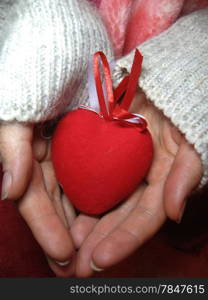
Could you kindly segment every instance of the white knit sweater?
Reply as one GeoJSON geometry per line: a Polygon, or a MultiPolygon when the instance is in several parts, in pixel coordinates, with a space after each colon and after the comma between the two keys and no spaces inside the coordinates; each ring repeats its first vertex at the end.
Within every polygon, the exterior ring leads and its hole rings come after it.
{"type": "MultiPolygon", "coordinates": [[[[149,99],[177,126],[189,142],[194,145],[202,160],[204,169],[204,175],[202,181],[203,185],[208,179],[208,9],[201,10],[181,18],[167,30],[161,34],[147,41],[138,47],[144,58],[142,72],[139,84],[149,99]]],[[[115,84],[117,84],[130,70],[134,54],[134,51],[118,61],[114,73],[115,84]]]]}
{"type": "Polygon", "coordinates": [[[99,50],[105,52],[109,59],[113,57],[110,44],[104,27],[95,9],[89,4],[87,0],[0,0],[0,120],[9,121],[15,120],[35,122],[47,119],[52,118],[65,110],[76,107],[80,104],[86,104],[88,97],[88,92],[86,84],[87,76],[86,68],[89,60],[93,53],[99,50]]]}
{"type": "MultiPolygon", "coordinates": [[[[90,6],[86,0],[0,0],[0,120],[9,121],[13,120],[35,122],[41,121],[52,118],[69,109],[88,103],[88,91],[86,83],[87,77],[86,70],[89,59],[93,53],[99,50],[105,52],[109,60],[112,56],[111,47],[105,30],[95,10],[90,6]]],[[[204,168],[203,184],[208,180],[208,44],[208,10],[203,10],[181,18],[166,31],[158,36],[147,41],[139,47],[144,57],[143,68],[139,84],[149,98],[184,133],[187,139],[196,149],[201,156],[204,168]]],[[[118,83],[130,69],[134,52],[117,62],[114,73],[115,82],[118,83]]]]}

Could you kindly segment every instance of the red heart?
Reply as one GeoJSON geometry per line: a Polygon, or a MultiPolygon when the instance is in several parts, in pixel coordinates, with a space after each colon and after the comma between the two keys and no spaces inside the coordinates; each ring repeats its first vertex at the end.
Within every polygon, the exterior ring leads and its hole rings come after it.
{"type": "Polygon", "coordinates": [[[136,188],[149,170],[153,154],[153,148],[151,136],[147,129],[141,133],[137,127],[131,126],[124,126],[118,120],[107,121],[95,112],[80,108],[69,113],[61,120],[56,129],[52,142],[52,159],[57,177],[58,181],[62,186],[65,193],[70,200],[77,209],[85,213],[92,214],[99,214],[107,211],[128,197],[136,188]]]}

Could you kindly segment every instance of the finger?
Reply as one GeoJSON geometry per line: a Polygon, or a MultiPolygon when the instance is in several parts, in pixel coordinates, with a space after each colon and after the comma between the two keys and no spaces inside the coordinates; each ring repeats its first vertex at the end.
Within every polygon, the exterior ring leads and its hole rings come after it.
{"type": "Polygon", "coordinates": [[[105,215],[96,225],[93,230],[86,239],[83,243],[79,252],[78,253],[76,271],[76,276],[87,277],[92,275],[94,268],[91,263],[92,259],[92,254],[98,243],[104,239],[109,234],[118,226],[123,222],[136,206],[139,199],[144,191],[145,186],[141,186],[130,198],[121,205],[111,212],[105,215]]]}
{"type": "Polygon", "coordinates": [[[30,186],[28,188],[23,198],[18,203],[19,210],[21,214],[27,223],[33,233],[34,236],[40,245],[47,255],[55,261],[62,262],[70,261],[70,259],[73,254],[74,250],[74,246],[71,238],[67,230],[57,214],[47,193],[43,181],[43,177],[40,166],[37,162],[34,162],[33,174],[31,180],[30,186]]]}
{"type": "Polygon", "coordinates": [[[24,192],[27,186],[30,179],[32,167],[32,147],[31,147],[33,132],[33,127],[22,123],[12,122],[14,123],[3,123],[0,127],[0,153],[3,166],[3,170],[4,174],[2,184],[2,199],[18,199],[24,192]]]}
{"type": "Polygon", "coordinates": [[[76,249],[79,249],[85,240],[88,236],[93,230],[99,219],[98,217],[90,216],[82,214],[80,214],[75,220],[72,225],[71,228],[71,233],[76,249]]]}
{"type": "Polygon", "coordinates": [[[76,260],[76,252],[72,257],[70,263],[71,264],[63,264],[61,268],[57,263],[53,261],[50,257],[46,256],[46,258],[50,267],[56,275],[58,277],[66,278],[71,277],[75,274],[76,260]]]}
{"type": "Polygon", "coordinates": [[[95,249],[92,254],[92,258],[93,264],[99,268],[104,269],[118,263],[133,253],[136,249],[140,247],[149,239],[156,233],[163,224],[165,220],[165,215],[163,205],[163,189],[164,185],[160,183],[153,185],[148,187],[143,194],[141,199],[138,204],[127,218],[100,242],[95,249]]]}
{"type": "Polygon", "coordinates": [[[39,128],[35,128],[34,133],[33,143],[32,145],[34,157],[37,161],[43,161],[47,155],[49,145],[49,141],[45,139],[42,138],[40,134],[40,130],[39,128]]]}
{"type": "Polygon", "coordinates": [[[165,209],[168,217],[175,221],[180,222],[186,205],[187,198],[193,190],[199,184],[202,174],[202,166],[201,161],[199,156],[192,146],[185,141],[181,145],[179,149],[166,182],[164,194],[165,194],[165,209]]]}
{"type": "MultiPolygon", "coordinates": [[[[73,223],[76,218],[76,214],[75,210],[73,206],[69,200],[64,193],[61,198],[62,205],[65,217],[67,223],[69,228],[71,228],[71,227],[73,223]]],[[[76,243],[75,244],[76,246],[76,243]]]]}
{"type": "Polygon", "coordinates": [[[66,228],[70,228],[68,226],[68,222],[67,222],[62,204],[61,197],[61,192],[57,181],[56,178],[53,166],[51,161],[45,161],[41,163],[41,167],[46,190],[48,195],[53,203],[53,205],[55,209],[57,214],[63,222],[66,228]]]}
{"type": "Polygon", "coordinates": [[[41,163],[41,166],[45,183],[46,189],[49,195],[52,200],[57,213],[64,223],[66,228],[70,228],[76,216],[75,211],[72,205],[64,194],[62,195],[58,184],[53,166],[51,161],[49,160],[50,161],[45,161],[41,163]]]}

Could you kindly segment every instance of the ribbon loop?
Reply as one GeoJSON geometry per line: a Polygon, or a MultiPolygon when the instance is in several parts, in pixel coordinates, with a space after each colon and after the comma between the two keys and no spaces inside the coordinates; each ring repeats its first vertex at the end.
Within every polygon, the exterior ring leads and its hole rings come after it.
{"type": "Polygon", "coordinates": [[[112,113],[115,103],[114,102],[114,96],[112,82],[111,78],[110,69],[107,59],[103,52],[99,51],[94,54],[93,61],[93,69],[94,73],[95,81],[98,97],[100,107],[100,111],[105,119],[110,120],[114,119],[113,118],[112,113]],[[102,83],[100,69],[99,63],[99,59],[100,57],[103,67],[105,84],[107,96],[107,101],[105,100],[102,83]]]}
{"type": "Polygon", "coordinates": [[[139,77],[141,73],[141,70],[143,58],[139,51],[136,49],[134,58],[131,71],[129,76],[128,77],[128,84],[126,90],[126,94],[125,92],[124,98],[121,105],[123,109],[128,110],[130,105],[131,104],[137,88],[138,82],[139,77]]]}
{"type": "Polygon", "coordinates": [[[143,116],[136,114],[128,112],[128,110],[131,104],[137,88],[138,81],[141,71],[142,60],[143,58],[139,51],[136,49],[131,71],[129,75],[124,78],[114,92],[113,88],[111,76],[110,69],[107,59],[103,52],[100,51],[95,53],[93,57],[93,67],[94,77],[100,109],[100,113],[104,119],[109,120],[118,120],[125,125],[130,126],[136,126],[140,131],[144,131],[147,127],[147,123],[143,116]],[[102,64],[102,68],[104,79],[105,90],[104,91],[101,78],[100,65],[100,61],[102,64]],[[117,104],[118,100],[123,94],[124,97],[121,104],[117,104]]]}

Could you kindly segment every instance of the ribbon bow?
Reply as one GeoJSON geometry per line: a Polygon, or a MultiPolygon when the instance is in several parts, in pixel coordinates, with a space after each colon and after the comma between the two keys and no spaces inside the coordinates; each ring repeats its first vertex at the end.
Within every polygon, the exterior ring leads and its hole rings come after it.
{"type": "Polygon", "coordinates": [[[141,71],[141,67],[143,58],[139,51],[136,50],[130,74],[124,78],[114,91],[113,88],[110,71],[110,67],[108,63],[107,59],[103,52],[100,51],[95,53],[93,57],[93,66],[94,80],[96,88],[99,105],[100,112],[99,113],[103,118],[110,121],[114,120],[118,120],[125,126],[136,126],[140,131],[144,131],[147,127],[147,123],[143,116],[136,114],[128,112],[128,110],[132,102],[137,87],[138,81],[141,71]],[[101,78],[100,65],[100,60],[101,60],[103,69],[103,73],[105,86],[105,95],[104,93],[103,86],[101,78]],[[121,103],[118,103],[118,99],[119,100],[124,93],[124,97],[121,103]]]}

